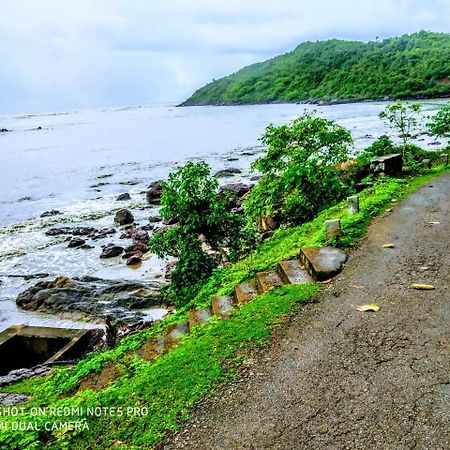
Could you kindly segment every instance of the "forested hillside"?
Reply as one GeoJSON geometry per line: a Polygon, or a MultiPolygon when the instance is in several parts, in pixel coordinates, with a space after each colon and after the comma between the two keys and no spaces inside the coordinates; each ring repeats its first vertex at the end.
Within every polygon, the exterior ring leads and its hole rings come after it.
{"type": "Polygon", "coordinates": [[[450,95],[450,34],[420,31],[414,34],[378,41],[364,42],[356,41],[332,40],[302,43],[295,50],[267,61],[246,67],[233,74],[210,83],[195,92],[183,105],[232,104],[244,104],[274,102],[291,102],[311,100],[358,100],[369,99],[426,97],[450,95]]]}

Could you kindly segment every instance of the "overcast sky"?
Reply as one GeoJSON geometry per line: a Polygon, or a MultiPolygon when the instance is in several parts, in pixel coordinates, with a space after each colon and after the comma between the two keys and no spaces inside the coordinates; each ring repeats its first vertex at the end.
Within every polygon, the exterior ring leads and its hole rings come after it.
{"type": "Polygon", "coordinates": [[[160,0],[0,0],[0,112],[54,111],[89,107],[129,105],[179,101],[210,80],[230,73],[244,66],[290,50],[303,41],[333,38],[371,40],[378,36],[382,38],[421,30],[450,31],[450,0],[160,0]]]}

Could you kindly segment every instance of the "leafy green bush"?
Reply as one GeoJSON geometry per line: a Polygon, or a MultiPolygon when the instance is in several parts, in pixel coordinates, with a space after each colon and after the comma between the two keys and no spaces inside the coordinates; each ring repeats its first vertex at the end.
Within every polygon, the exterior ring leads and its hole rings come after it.
{"type": "Polygon", "coordinates": [[[218,180],[211,175],[210,167],[204,162],[189,162],[184,166],[170,174],[168,180],[162,183],[163,193],[161,201],[162,205],[161,214],[164,219],[172,219],[176,224],[152,236],[149,243],[151,251],[161,257],[171,256],[178,259],[172,274],[170,288],[165,292],[178,308],[190,301],[204,282],[211,274],[213,270],[223,260],[236,259],[249,239],[248,230],[244,230],[244,220],[241,215],[230,212],[227,207],[229,200],[228,194],[217,197],[218,180]]]}
{"type": "Polygon", "coordinates": [[[249,219],[253,221],[269,216],[283,222],[300,223],[310,218],[324,207],[337,201],[346,193],[346,186],[342,183],[337,165],[348,159],[348,148],[352,142],[351,134],[344,128],[334,122],[317,116],[313,113],[305,113],[288,125],[277,126],[269,125],[261,140],[267,147],[267,153],[255,161],[253,165],[263,176],[249,195],[244,207],[249,219]]]}
{"type": "Polygon", "coordinates": [[[368,147],[364,151],[364,153],[372,155],[372,157],[381,156],[387,155],[398,151],[398,147],[394,143],[388,135],[382,135],[377,139],[368,147]]]}
{"type": "Polygon", "coordinates": [[[450,138],[450,103],[445,104],[447,105],[442,106],[434,116],[430,120],[427,125],[431,135],[438,137],[445,138],[450,138]]]}

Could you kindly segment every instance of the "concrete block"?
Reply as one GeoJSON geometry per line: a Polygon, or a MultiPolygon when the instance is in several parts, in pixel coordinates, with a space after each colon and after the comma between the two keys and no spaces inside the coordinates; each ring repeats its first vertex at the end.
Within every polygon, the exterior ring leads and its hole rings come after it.
{"type": "Polygon", "coordinates": [[[208,319],[212,317],[212,312],[211,308],[207,307],[208,308],[196,308],[189,310],[189,328],[191,329],[195,326],[202,323],[206,322],[208,319]]]}
{"type": "Polygon", "coordinates": [[[312,279],[308,272],[300,267],[300,262],[297,258],[292,260],[287,260],[281,261],[278,265],[278,271],[282,280],[286,284],[303,284],[312,282],[312,279]]]}
{"type": "Polygon", "coordinates": [[[230,316],[232,311],[235,306],[235,299],[231,296],[216,296],[212,298],[211,307],[212,305],[212,311],[214,315],[219,317],[226,318],[230,316]]]}
{"type": "Polygon", "coordinates": [[[441,154],[441,156],[442,162],[446,165],[450,164],[449,163],[449,155],[447,154],[441,154]]]}
{"type": "Polygon", "coordinates": [[[264,293],[275,288],[283,285],[283,282],[281,278],[278,273],[274,272],[260,272],[256,274],[256,280],[259,293],[264,293]]]}
{"type": "Polygon", "coordinates": [[[400,175],[402,171],[403,159],[402,154],[390,154],[371,160],[370,165],[370,170],[375,174],[379,173],[383,173],[387,175],[400,175]]]}
{"type": "Polygon", "coordinates": [[[305,247],[301,249],[300,258],[303,264],[314,280],[319,281],[324,281],[329,279],[338,274],[341,270],[343,265],[347,259],[347,255],[340,249],[329,247],[305,247]]]}
{"type": "Polygon", "coordinates": [[[348,204],[348,210],[350,215],[358,214],[359,212],[359,197],[357,196],[351,196],[347,198],[348,204]]]}
{"type": "Polygon", "coordinates": [[[422,166],[425,168],[431,168],[432,164],[430,159],[423,159],[422,162],[422,166]]]}
{"type": "Polygon", "coordinates": [[[251,301],[258,295],[258,291],[254,283],[241,283],[235,287],[235,299],[238,304],[243,304],[247,303],[251,301]]]}
{"type": "Polygon", "coordinates": [[[340,220],[338,219],[331,219],[333,220],[329,220],[325,221],[326,236],[327,240],[339,237],[341,234],[341,227],[340,220]]]}

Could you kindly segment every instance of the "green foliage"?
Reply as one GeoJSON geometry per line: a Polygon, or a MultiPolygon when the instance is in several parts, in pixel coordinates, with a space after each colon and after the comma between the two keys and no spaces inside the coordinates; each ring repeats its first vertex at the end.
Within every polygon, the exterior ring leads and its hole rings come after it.
{"type": "Polygon", "coordinates": [[[450,35],[445,33],[421,32],[373,42],[346,41],[334,39],[325,41],[301,43],[295,50],[267,61],[246,67],[231,75],[212,82],[198,90],[186,101],[184,105],[264,103],[277,101],[292,102],[309,100],[366,99],[400,98],[427,97],[449,94],[450,90],[448,79],[450,71],[450,35]]]}
{"type": "Polygon", "coordinates": [[[227,207],[229,199],[226,194],[218,198],[217,194],[218,182],[216,178],[211,175],[210,167],[204,162],[190,162],[169,175],[168,181],[162,182],[163,193],[161,201],[162,205],[161,214],[163,218],[175,221],[175,225],[164,231],[153,235],[149,242],[151,251],[161,257],[171,256],[178,259],[172,274],[171,283],[167,292],[169,297],[178,308],[190,300],[224,257],[231,259],[236,258],[245,244],[247,234],[243,231],[244,223],[242,216],[230,212],[227,207]],[[227,249],[226,255],[223,249],[227,249]]]}
{"type": "Polygon", "coordinates": [[[317,116],[313,113],[305,113],[288,125],[277,126],[269,125],[261,140],[267,147],[267,153],[255,161],[253,165],[263,176],[249,195],[244,207],[249,218],[254,221],[266,216],[275,217],[283,222],[301,223],[310,218],[324,207],[339,200],[346,191],[339,177],[339,172],[335,165],[348,160],[348,148],[352,142],[351,134],[344,128],[329,120],[317,116]]]}
{"type": "Polygon", "coordinates": [[[442,106],[434,116],[433,115],[427,125],[431,135],[438,137],[445,138],[450,138],[450,103],[445,104],[447,105],[442,106]]]}
{"type": "Polygon", "coordinates": [[[418,115],[421,109],[421,105],[418,103],[413,103],[405,101],[397,101],[397,102],[389,104],[386,107],[378,116],[383,120],[392,128],[397,131],[399,136],[402,140],[403,144],[403,157],[408,157],[407,148],[411,134],[417,126],[418,120],[418,115]]]}
{"type": "Polygon", "coordinates": [[[368,147],[363,151],[368,154],[369,154],[373,157],[388,155],[388,154],[395,153],[398,149],[394,142],[390,138],[390,137],[386,135],[382,135],[377,139],[368,147]]]}
{"type": "MultiPolygon", "coordinates": [[[[208,327],[199,326],[176,348],[152,362],[141,360],[136,352],[148,338],[162,335],[169,323],[186,320],[186,310],[180,311],[152,327],[124,338],[115,349],[91,354],[74,368],[59,368],[52,375],[31,380],[2,389],[30,394],[31,398],[23,413],[13,416],[0,416],[0,447],[11,450],[60,449],[145,449],[164,439],[167,432],[177,430],[189,417],[196,403],[204,396],[216,392],[221,382],[237,377],[237,370],[253,347],[265,345],[273,330],[299,303],[312,299],[318,288],[312,285],[290,286],[274,290],[237,309],[229,320],[212,319],[208,327]],[[30,416],[30,407],[65,407],[148,407],[148,414],[144,416],[104,414],[100,417],[81,417],[89,422],[89,431],[65,433],[11,430],[12,422],[35,422],[42,428],[45,422],[55,420],[54,416],[41,415],[30,416]],[[89,391],[73,393],[80,379],[92,372],[99,372],[106,363],[113,363],[119,366],[124,375],[110,386],[97,392],[89,391]]],[[[381,178],[373,187],[360,193],[360,214],[349,216],[345,201],[324,211],[312,221],[299,226],[280,229],[244,259],[230,267],[217,269],[190,306],[200,307],[210,303],[211,295],[228,295],[236,283],[249,279],[256,271],[273,269],[279,260],[297,255],[300,246],[325,245],[324,220],[340,217],[344,233],[340,244],[351,245],[362,236],[370,220],[390,206],[393,198],[400,199],[424,183],[428,183],[440,171],[436,170],[418,178],[400,179],[381,178]]]]}

